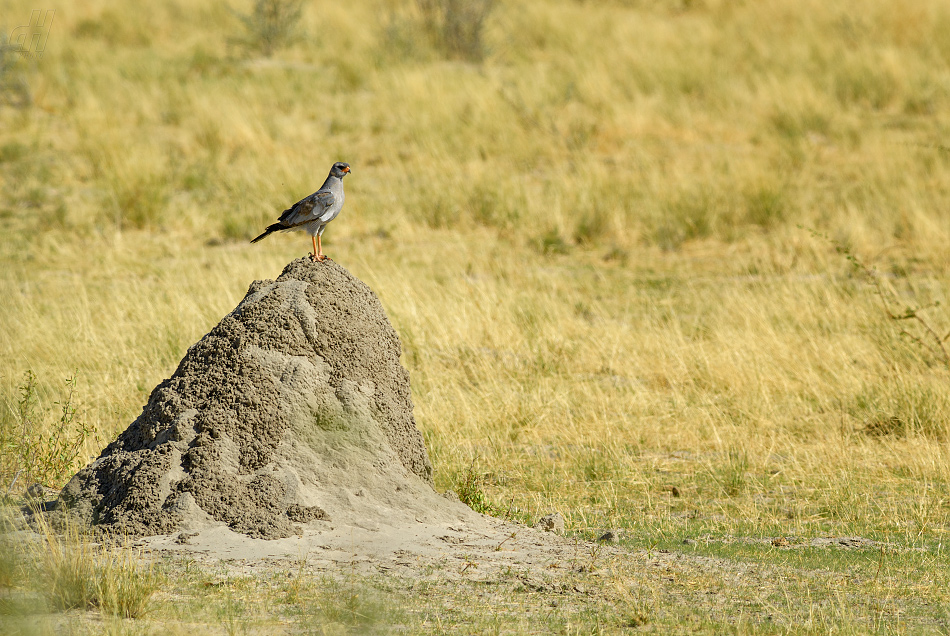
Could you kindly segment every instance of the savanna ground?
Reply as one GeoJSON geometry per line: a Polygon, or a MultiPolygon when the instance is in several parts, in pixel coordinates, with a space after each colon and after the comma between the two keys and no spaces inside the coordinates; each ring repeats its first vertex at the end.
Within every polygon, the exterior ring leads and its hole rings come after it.
{"type": "MultiPolygon", "coordinates": [[[[402,338],[418,418],[442,489],[466,486],[485,510],[522,520],[561,510],[569,535],[592,540],[602,528],[622,529],[621,556],[586,555],[567,585],[476,584],[435,572],[426,580],[324,578],[287,564],[245,575],[224,564],[158,563],[143,575],[158,588],[140,619],[112,619],[106,608],[58,613],[44,599],[43,559],[4,549],[0,598],[8,629],[89,633],[232,633],[407,631],[411,633],[619,633],[638,630],[755,633],[946,633],[950,628],[950,376],[946,354],[950,200],[950,5],[937,0],[833,2],[603,1],[535,0],[495,5],[478,42],[459,47],[439,32],[433,3],[380,1],[305,4],[299,21],[304,36],[267,56],[239,18],[250,6],[165,0],[142,5],[83,0],[42,5],[57,11],[42,59],[5,54],[0,112],[0,331],[4,487],[14,499],[34,480],[56,487],[137,416],[152,387],[170,374],[185,351],[240,300],[252,279],[272,278],[310,246],[304,235],[278,235],[251,247],[247,242],[289,204],[316,189],[335,159],[351,163],[346,210],[325,234],[325,251],[376,290],[402,338]],[[76,382],[64,416],[67,377],[76,382]]],[[[2,0],[0,31],[26,23],[36,2],[2,0]]]]}

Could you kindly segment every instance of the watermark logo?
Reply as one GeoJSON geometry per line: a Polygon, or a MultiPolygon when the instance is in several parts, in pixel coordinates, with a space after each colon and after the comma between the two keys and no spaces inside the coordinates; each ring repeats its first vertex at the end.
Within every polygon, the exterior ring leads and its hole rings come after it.
{"type": "Polygon", "coordinates": [[[10,34],[9,45],[13,51],[25,56],[40,59],[44,52],[55,12],[53,9],[45,10],[36,9],[32,11],[29,24],[16,27],[10,34]]]}

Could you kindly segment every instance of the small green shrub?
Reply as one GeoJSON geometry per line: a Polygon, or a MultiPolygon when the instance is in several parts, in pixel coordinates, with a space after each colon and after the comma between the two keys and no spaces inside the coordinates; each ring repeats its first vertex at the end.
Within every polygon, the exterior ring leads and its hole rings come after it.
{"type": "Polygon", "coordinates": [[[613,479],[617,476],[617,468],[604,451],[599,449],[592,449],[578,458],[577,461],[581,475],[581,479],[587,482],[607,482],[613,479]]]}
{"type": "Polygon", "coordinates": [[[486,50],[483,38],[484,24],[494,5],[494,0],[417,0],[417,5],[422,16],[425,27],[434,41],[448,57],[476,62],[484,58],[486,50]]]}
{"type": "Polygon", "coordinates": [[[580,244],[584,244],[588,245],[596,243],[606,237],[610,229],[610,219],[607,212],[599,206],[579,215],[577,223],[575,227],[574,236],[575,240],[580,244]]]}
{"type": "Polygon", "coordinates": [[[13,162],[18,161],[26,155],[29,147],[16,141],[13,141],[0,146],[0,163],[13,162]]]}
{"type": "Polygon", "coordinates": [[[258,53],[269,58],[279,49],[290,45],[302,39],[299,26],[303,8],[303,0],[256,0],[252,11],[248,14],[235,13],[246,31],[242,36],[236,37],[232,41],[250,51],[258,53]]]}
{"type": "Polygon", "coordinates": [[[555,254],[564,255],[570,252],[571,246],[556,229],[552,229],[536,239],[535,246],[538,252],[542,254],[555,254]]]}
{"type": "Polygon", "coordinates": [[[454,489],[461,501],[477,512],[488,515],[509,517],[511,513],[510,506],[506,509],[489,500],[483,489],[484,478],[477,469],[476,465],[477,461],[473,460],[470,466],[463,472],[457,475],[454,481],[454,489]]]}
{"type": "Polygon", "coordinates": [[[161,175],[136,174],[128,178],[113,177],[111,185],[111,200],[114,207],[114,218],[119,229],[140,229],[158,226],[162,223],[168,198],[167,184],[161,175]]]}
{"type": "Polygon", "coordinates": [[[496,228],[504,230],[510,230],[517,227],[521,219],[522,211],[527,206],[520,192],[516,189],[499,184],[489,184],[480,181],[474,185],[467,198],[467,208],[475,223],[483,226],[496,228]]]}
{"type": "Polygon", "coordinates": [[[33,371],[27,371],[16,404],[6,406],[0,420],[0,486],[8,496],[17,489],[23,489],[36,482],[46,485],[61,485],[75,470],[86,441],[95,435],[93,429],[83,422],[75,420],[76,408],[74,404],[76,383],[75,376],[66,380],[66,391],[61,401],[52,403],[60,413],[52,423],[48,423],[49,416],[38,408],[37,379],[33,371]]]}
{"type": "Polygon", "coordinates": [[[778,226],[786,219],[788,204],[786,195],[782,188],[772,185],[760,185],[755,187],[750,187],[744,192],[745,218],[748,223],[768,229],[778,226]]]}

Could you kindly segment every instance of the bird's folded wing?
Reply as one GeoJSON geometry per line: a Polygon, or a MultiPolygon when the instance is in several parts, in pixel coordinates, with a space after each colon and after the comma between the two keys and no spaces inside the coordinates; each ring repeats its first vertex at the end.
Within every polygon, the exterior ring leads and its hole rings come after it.
{"type": "Polygon", "coordinates": [[[318,220],[325,220],[323,217],[329,214],[330,208],[334,205],[336,198],[332,193],[326,190],[320,190],[303,199],[282,214],[280,218],[280,223],[291,227],[318,220]]]}

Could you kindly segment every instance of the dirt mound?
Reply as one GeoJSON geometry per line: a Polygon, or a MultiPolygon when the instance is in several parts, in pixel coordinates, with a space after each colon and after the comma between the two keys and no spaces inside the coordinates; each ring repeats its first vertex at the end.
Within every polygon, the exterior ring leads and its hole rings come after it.
{"type": "Polygon", "coordinates": [[[173,376],[155,387],[141,415],[96,460],[73,477],[59,497],[71,513],[99,529],[127,535],[163,535],[221,525],[254,538],[274,539],[303,534],[300,524],[322,521],[372,529],[380,524],[446,522],[470,515],[471,511],[438,495],[432,488],[432,469],[422,438],[413,420],[408,373],[399,363],[400,343],[374,292],[338,264],[300,259],[289,264],[277,280],[255,281],[240,304],[186,353],[173,376]]]}

